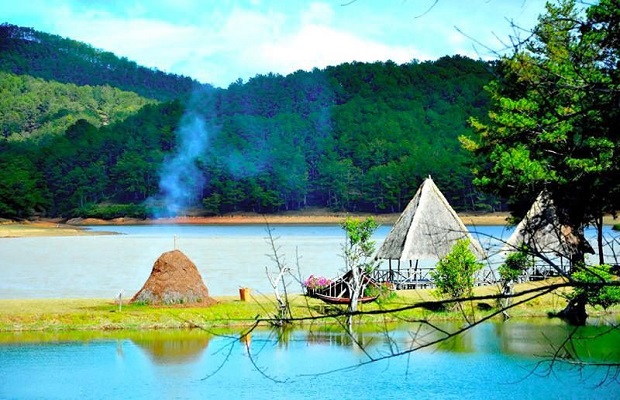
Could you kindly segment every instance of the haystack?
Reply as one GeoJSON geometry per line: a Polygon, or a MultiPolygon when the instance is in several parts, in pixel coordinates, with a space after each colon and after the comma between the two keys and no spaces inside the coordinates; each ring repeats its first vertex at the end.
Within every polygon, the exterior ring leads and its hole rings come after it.
{"type": "Polygon", "coordinates": [[[196,266],[185,254],[178,250],[173,250],[162,254],[155,262],[151,273],[141,290],[132,298],[131,302],[150,304],[154,305],[189,304],[211,305],[217,302],[209,296],[209,293],[196,266]]]}

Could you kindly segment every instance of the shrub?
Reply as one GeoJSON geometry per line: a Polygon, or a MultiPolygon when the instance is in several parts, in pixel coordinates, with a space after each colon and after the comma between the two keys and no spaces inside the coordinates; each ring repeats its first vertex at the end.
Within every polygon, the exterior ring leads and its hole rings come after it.
{"type": "Polygon", "coordinates": [[[583,296],[587,299],[587,303],[593,306],[601,306],[604,310],[616,304],[620,303],[620,286],[610,286],[600,285],[603,283],[618,282],[618,278],[611,273],[611,267],[606,264],[584,268],[572,274],[572,278],[579,283],[585,283],[585,286],[576,287],[568,297],[572,299],[583,296]],[[597,285],[587,285],[589,283],[597,285]]]}
{"type": "Polygon", "coordinates": [[[380,304],[384,302],[392,300],[396,297],[396,293],[393,289],[393,285],[389,282],[385,282],[377,285],[370,285],[365,288],[364,292],[364,296],[372,297],[373,296],[378,296],[377,301],[380,304]]]}
{"type": "Polygon", "coordinates": [[[140,218],[142,219],[146,218],[146,209],[143,205],[135,204],[90,204],[78,209],[74,213],[74,217],[93,218],[108,220],[116,218],[127,217],[140,218]]]}
{"type": "Polygon", "coordinates": [[[483,264],[478,262],[475,256],[469,248],[469,240],[463,238],[455,244],[449,254],[440,260],[435,269],[430,273],[436,286],[436,294],[440,297],[446,297],[452,299],[472,296],[476,273],[482,269],[483,264]]]}
{"type": "Polygon", "coordinates": [[[503,282],[515,282],[522,276],[525,271],[533,265],[532,258],[529,256],[527,246],[523,246],[516,251],[507,256],[503,264],[498,267],[498,272],[503,282]]]}

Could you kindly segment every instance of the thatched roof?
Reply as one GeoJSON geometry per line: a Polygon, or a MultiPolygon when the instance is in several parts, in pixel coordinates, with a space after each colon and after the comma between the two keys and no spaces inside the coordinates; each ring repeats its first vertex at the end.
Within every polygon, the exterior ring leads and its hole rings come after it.
{"type": "Polygon", "coordinates": [[[544,253],[551,253],[568,258],[575,254],[587,252],[592,253],[594,252],[581,231],[577,231],[569,226],[560,224],[558,217],[553,201],[547,192],[543,191],[539,195],[524,218],[517,226],[514,232],[507,241],[502,250],[505,252],[515,251],[524,244],[537,252],[544,253]]]}
{"type": "Polygon", "coordinates": [[[440,259],[449,253],[456,242],[461,239],[469,239],[472,252],[479,258],[484,258],[485,254],[481,246],[470,234],[465,226],[429,176],[422,184],[394,225],[377,253],[377,258],[400,260],[440,259]]]}

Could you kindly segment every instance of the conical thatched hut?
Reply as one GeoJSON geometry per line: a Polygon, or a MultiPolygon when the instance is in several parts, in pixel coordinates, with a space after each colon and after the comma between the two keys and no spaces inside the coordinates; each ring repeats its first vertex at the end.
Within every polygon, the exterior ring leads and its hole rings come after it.
{"type": "Polygon", "coordinates": [[[465,226],[429,176],[422,184],[394,225],[377,253],[376,258],[389,260],[389,271],[380,271],[375,280],[394,282],[397,287],[404,288],[424,286],[430,283],[427,275],[430,268],[421,269],[418,264],[419,260],[438,260],[448,254],[459,239],[468,239],[470,243],[470,249],[479,259],[484,258],[485,254],[478,241],[473,238],[465,226]],[[397,267],[393,268],[392,261],[397,261],[397,267]]]}
{"type": "Polygon", "coordinates": [[[217,302],[209,296],[208,290],[202,279],[201,275],[195,265],[185,254],[178,250],[174,250],[162,254],[154,263],[151,274],[140,291],[132,298],[131,302],[143,303],[156,305],[163,304],[193,304],[210,305],[217,302]]]}
{"type": "Polygon", "coordinates": [[[502,250],[505,255],[517,250],[524,245],[528,247],[532,253],[543,255],[558,262],[561,271],[554,270],[548,265],[542,265],[534,266],[534,270],[527,273],[534,277],[543,278],[551,274],[567,271],[575,254],[594,253],[592,248],[585,238],[582,231],[578,232],[566,225],[562,225],[559,221],[555,205],[547,192],[543,191],[539,195],[525,216],[516,227],[513,233],[506,242],[502,250]]]}

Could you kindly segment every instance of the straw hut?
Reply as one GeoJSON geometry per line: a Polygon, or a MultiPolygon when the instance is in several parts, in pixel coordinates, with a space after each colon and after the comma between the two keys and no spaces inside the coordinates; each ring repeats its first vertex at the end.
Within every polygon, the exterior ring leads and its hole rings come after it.
{"type": "Polygon", "coordinates": [[[380,282],[386,281],[394,283],[397,288],[408,288],[425,287],[431,284],[428,273],[433,268],[422,268],[418,265],[420,260],[439,260],[449,253],[456,242],[462,239],[468,239],[470,243],[470,250],[480,259],[485,257],[484,251],[478,242],[471,235],[463,223],[429,176],[422,184],[394,225],[377,253],[376,258],[389,260],[389,270],[378,270],[373,277],[380,282]],[[392,261],[398,262],[394,268],[392,261]]]}
{"type": "Polygon", "coordinates": [[[524,245],[528,247],[533,254],[539,254],[558,264],[559,270],[553,268],[547,263],[536,265],[526,273],[530,279],[543,279],[550,275],[568,272],[572,261],[575,256],[586,253],[594,253],[593,249],[585,238],[582,231],[577,231],[571,227],[560,223],[555,206],[548,192],[542,191],[539,195],[525,216],[516,227],[513,233],[506,242],[502,249],[502,254],[507,255],[519,249],[524,245]]]}

